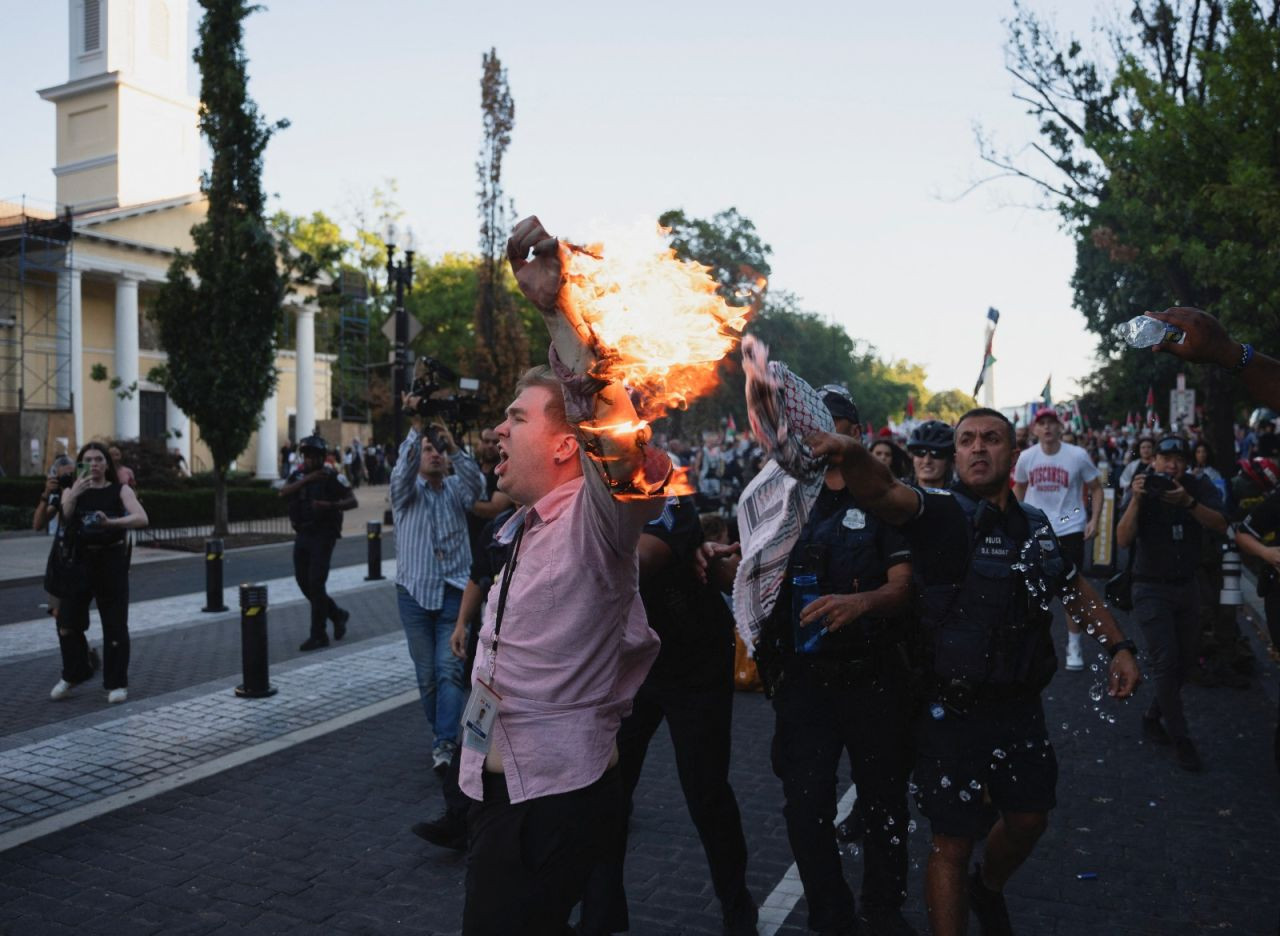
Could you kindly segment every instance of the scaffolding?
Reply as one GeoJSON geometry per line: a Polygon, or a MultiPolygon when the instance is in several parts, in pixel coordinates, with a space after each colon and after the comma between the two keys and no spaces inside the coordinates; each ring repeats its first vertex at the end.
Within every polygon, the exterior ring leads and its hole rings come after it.
{"type": "Polygon", "coordinates": [[[338,304],[338,358],[337,367],[333,374],[333,416],[345,422],[367,423],[370,419],[370,404],[368,363],[370,334],[368,308],[368,288],[366,278],[359,272],[345,269],[340,273],[337,284],[338,304]]]}
{"type": "Polygon", "coordinates": [[[0,201],[0,413],[19,413],[32,410],[51,411],[72,409],[72,298],[69,277],[62,276],[72,267],[72,221],[69,208],[64,214],[36,209],[24,199],[16,203],[0,201]]]}

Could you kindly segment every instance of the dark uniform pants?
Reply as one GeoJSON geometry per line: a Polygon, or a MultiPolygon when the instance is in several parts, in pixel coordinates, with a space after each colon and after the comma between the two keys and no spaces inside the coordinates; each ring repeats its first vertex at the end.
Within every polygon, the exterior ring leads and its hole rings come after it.
{"type": "Polygon", "coordinates": [[[690,816],[698,832],[707,859],[713,888],[727,917],[747,913],[751,902],[745,879],[747,852],[738,805],[728,779],[733,696],[732,672],[727,668],[723,686],[707,688],[688,688],[645,683],[636,695],[632,713],[622,721],[618,738],[619,762],[624,794],[624,810],[606,861],[592,875],[584,902],[580,932],[585,936],[626,931],[630,926],[622,874],[627,842],[627,821],[650,741],[665,718],[671,735],[679,779],[690,816]]]}
{"type": "Polygon", "coordinates": [[[616,767],[606,771],[596,782],[580,790],[534,798],[515,804],[509,802],[503,776],[484,773],[484,802],[473,802],[468,817],[468,847],[462,936],[561,936],[572,932],[567,924],[572,908],[581,900],[591,869],[604,858],[611,830],[617,827],[623,806],[619,772],[616,767]]]}
{"type": "Polygon", "coordinates": [[[296,581],[300,589],[311,603],[310,637],[326,638],[326,619],[336,619],[339,609],[327,593],[326,586],[333,551],[337,540],[331,536],[299,532],[296,537],[293,554],[293,561],[296,581]]]}
{"type": "Polygon", "coordinates": [[[1195,661],[1199,645],[1199,609],[1198,590],[1193,577],[1183,584],[1171,584],[1135,582],[1133,588],[1133,617],[1140,626],[1151,663],[1150,672],[1155,685],[1155,696],[1146,714],[1148,718],[1162,718],[1169,734],[1176,739],[1189,738],[1189,733],[1181,696],[1182,687],[1195,661]]]}
{"type": "Polygon", "coordinates": [[[856,905],[845,879],[835,836],[837,773],[844,751],[848,751],[861,812],[866,822],[862,900],[869,906],[898,908],[906,897],[908,823],[907,784],[911,760],[909,741],[910,697],[904,675],[892,674],[862,687],[822,686],[806,666],[794,663],[788,666],[773,701],[777,719],[772,754],[774,772],[783,782],[787,831],[809,908],[808,928],[819,931],[850,926],[856,905]]]}

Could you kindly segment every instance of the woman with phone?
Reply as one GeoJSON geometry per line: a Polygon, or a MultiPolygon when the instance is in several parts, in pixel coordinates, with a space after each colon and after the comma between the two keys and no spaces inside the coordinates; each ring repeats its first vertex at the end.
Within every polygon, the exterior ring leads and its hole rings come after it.
{"type": "Polygon", "coordinates": [[[58,620],[58,634],[62,660],[62,676],[51,692],[51,699],[62,699],[77,685],[91,678],[94,671],[86,635],[89,624],[89,604],[96,599],[103,626],[103,675],[109,703],[121,703],[127,700],[129,641],[127,621],[129,600],[127,530],[145,528],[149,520],[131,488],[120,483],[108,448],[101,442],[88,442],[77,455],[77,477],[61,500],[61,518],[71,545],[72,563],[62,578],[62,605],[58,620]]]}
{"type": "Polygon", "coordinates": [[[46,566],[43,586],[48,598],[49,614],[57,618],[61,594],[61,577],[68,557],[67,540],[65,534],[65,525],[60,523],[62,496],[75,481],[75,464],[69,456],[63,454],[56,457],[49,470],[45,486],[33,516],[33,529],[38,532],[48,530],[52,542],[46,566]]]}

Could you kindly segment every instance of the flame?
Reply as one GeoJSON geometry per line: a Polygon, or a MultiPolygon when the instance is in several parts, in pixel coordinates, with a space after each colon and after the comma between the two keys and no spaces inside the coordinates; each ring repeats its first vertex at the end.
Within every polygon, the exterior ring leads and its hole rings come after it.
{"type": "MultiPolygon", "coordinates": [[[[589,329],[598,359],[592,374],[608,381],[620,380],[633,391],[640,417],[647,422],[688,406],[689,402],[711,391],[718,384],[717,365],[737,345],[753,306],[735,307],[726,303],[708,266],[678,258],[666,239],[669,230],[656,226],[628,231],[607,245],[597,244],[584,248],[560,242],[560,255],[565,278],[560,294],[560,309],[583,334],[589,329]]],[[[760,279],[753,293],[762,293],[764,280],[760,279]]]]}
{"type": "MultiPolygon", "coordinates": [[[[679,259],[668,241],[669,229],[645,225],[611,235],[607,249],[601,242],[584,248],[561,241],[559,249],[564,279],[559,296],[558,308],[596,356],[591,374],[609,382],[620,381],[629,389],[637,412],[638,422],[581,428],[606,435],[637,434],[647,440],[649,423],[711,391],[718,384],[718,363],[737,346],[747,321],[762,299],[766,282],[762,276],[743,298],[751,300],[747,306],[730,306],[720,294],[710,266],[679,259]]],[[[694,490],[686,468],[675,468],[662,495],[692,494],[694,490]]]]}

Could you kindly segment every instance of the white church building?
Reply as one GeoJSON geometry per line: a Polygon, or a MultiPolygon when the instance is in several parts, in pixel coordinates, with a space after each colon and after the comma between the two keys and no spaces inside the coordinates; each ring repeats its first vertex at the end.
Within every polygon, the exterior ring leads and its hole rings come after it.
{"type": "MultiPolygon", "coordinates": [[[[191,228],[205,217],[206,203],[198,188],[202,149],[197,124],[198,101],[188,91],[188,0],[69,0],[68,80],[37,92],[54,107],[56,124],[55,200],[42,208],[23,202],[0,202],[0,465],[7,474],[43,474],[54,456],[93,439],[163,439],[168,448],[180,451],[193,472],[212,468],[212,460],[198,430],[149,376],[166,358],[147,314],[176,249],[192,250],[191,228]]],[[[329,414],[332,356],[315,353],[315,309],[298,301],[287,305],[297,349],[277,354],[278,390],[265,404],[260,426],[237,467],[274,477],[281,445],[309,433],[329,414]]]]}

